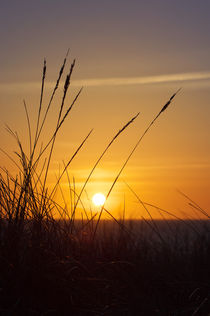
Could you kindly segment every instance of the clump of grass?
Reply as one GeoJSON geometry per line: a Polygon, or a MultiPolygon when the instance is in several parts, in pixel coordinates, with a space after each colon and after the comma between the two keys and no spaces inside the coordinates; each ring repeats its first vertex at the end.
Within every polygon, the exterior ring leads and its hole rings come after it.
{"type": "MultiPolygon", "coordinates": [[[[86,186],[97,166],[111,146],[137,118],[139,113],[134,116],[117,131],[93,166],[80,192],[76,192],[74,178],[71,182],[68,170],[72,162],[86,143],[92,132],[88,132],[74,153],[64,165],[51,192],[47,186],[47,180],[57,136],[79,98],[82,88],[77,92],[70,105],[66,105],[66,99],[71,83],[72,75],[75,65],[75,59],[71,64],[63,86],[63,93],[58,111],[56,125],[49,139],[42,143],[41,136],[55,97],[65,71],[68,54],[67,52],[58,74],[56,82],[48,103],[44,106],[45,81],[47,74],[47,65],[45,60],[43,67],[40,98],[34,134],[31,125],[30,115],[25,100],[24,105],[28,128],[29,150],[23,148],[19,135],[7,126],[8,132],[15,138],[18,148],[16,153],[17,160],[1,149],[2,153],[15,164],[18,170],[17,175],[12,175],[6,168],[1,168],[0,181],[0,287],[0,307],[1,315],[151,315],[206,315],[209,308],[209,300],[210,230],[208,221],[191,222],[181,220],[166,210],[145,202],[129,187],[139,202],[150,216],[150,220],[135,221],[117,220],[103,204],[100,214],[89,217],[85,209],[82,220],[77,220],[76,213],[79,205],[82,205],[82,196],[86,186]],[[58,204],[54,197],[65,173],[69,182],[71,210],[58,204]],[[176,217],[174,221],[155,221],[148,207],[156,208],[164,218],[166,214],[176,217]],[[101,221],[102,212],[106,212],[113,221],[101,221]],[[59,214],[59,218],[55,217],[55,213],[59,214]]],[[[107,196],[108,200],[114,186],[139,144],[159,117],[168,107],[176,95],[178,90],[166,103],[148,126],[128,156],[113,182],[107,196]]],[[[209,219],[208,213],[187,197],[191,206],[209,219]]]]}

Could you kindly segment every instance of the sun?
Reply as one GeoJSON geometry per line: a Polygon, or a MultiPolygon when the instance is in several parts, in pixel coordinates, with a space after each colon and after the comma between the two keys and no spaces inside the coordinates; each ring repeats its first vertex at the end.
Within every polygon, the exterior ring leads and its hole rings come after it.
{"type": "Polygon", "coordinates": [[[105,197],[102,193],[96,193],[92,198],[92,200],[95,206],[102,206],[105,202],[106,198],[105,197]]]}

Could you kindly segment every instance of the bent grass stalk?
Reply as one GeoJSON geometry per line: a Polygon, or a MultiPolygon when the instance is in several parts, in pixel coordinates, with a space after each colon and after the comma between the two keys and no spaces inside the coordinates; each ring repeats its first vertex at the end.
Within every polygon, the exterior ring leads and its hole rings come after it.
{"type": "Polygon", "coordinates": [[[149,215],[152,221],[154,226],[155,226],[156,232],[157,234],[161,234],[160,233],[156,224],[146,206],[149,206],[156,209],[161,212],[171,216],[172,217],[181,222],[185,224],[186,226],[191,228],[195,232],[199,235],[199,233],[195,228],[194,226],[190,224],[190,222],[184,220],[174,214],[175,212],[173,213],[166,210],[157,206],[153,205],[153,204],[142,201],[137,193],[132,189],[130,185],[125,182],[125,183],[129,189],[133,194],[139,202],[145,209],[149,215]]]}
{"type": "Polygon", "coordinates": [[[203,209],[194,201],[188,196],[186,194],[179,190],[177,190],[178,192],[179,193],[183,196],[189,201],[191,202],[189,204],[195,208],[201,213],[207,217],[209,219],[210,219],[210,215],[203,209]]]}
{"type": "Polygon", "coordinates": [[[62,172],[58,178],[56,183],[51,193],[49,198],[52,198],[54,193],[55,192],[57,187],[61,180],[61,179],[73,160],[83,146],[84,144],[87,140],[93,131],[93,129],[92,129],[85,138],[76,150],[68,162],[65,166],[62,172]]]}
{"type": "MultiPolygon", "coordinates": [[[[168,107],[171,103],[174,98],[181,89],[181,88],[174,93],[162,108],[160,111],[151,122],[146,129],[142,135],[139,139],[134,147],[128,156],[126,160],[116,177],[110,188],[110,189],[107,194],[105,202],[105,204],[110,195],[117,181],[127,164],[130,159],[141,142],[144,137],[150,129],[151,127],[159,117],[168,107]]],[[[101,217],[102,214],[104,209],[104,204],[101,209],[96,225],[95,230],[93,236],[94,239],[101,217]]]]}
{"type": "Polygon", "coordinates": [[[99,163],[102,159],[103,157],[110,147],[118,137],[130,124],[134,122],[137,117],[138,117],[140,113],[138,113],[128,121],[115,135],[106,147],[105,149],[97,160],[91,171],[88,176],[83,186],[77,199],[76,203],[74,207],[73,214],[74,215],[76,211],[76,208],[84,190],[94,171],[99,163]]]}

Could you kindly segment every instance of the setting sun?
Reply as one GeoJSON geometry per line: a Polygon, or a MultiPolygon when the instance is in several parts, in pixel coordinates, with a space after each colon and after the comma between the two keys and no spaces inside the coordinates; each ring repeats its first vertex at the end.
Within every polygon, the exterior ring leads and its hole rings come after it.
{"type": "Polygon", "coordinates": [[[102,206],[104,203],[106,199],[104,195],[101,193],[96,193],[92,198],[92,200],[95,206],[102,206]]]}
{"type": "Polygon", "coordinates": [[[210,35],[210,1],[128,0],[76,1],[66,0],[54,1],[0,0],[0,229],[0,311],[0,315],[81,315],[177,315],[210,316],[210,214],[210,35]]]}

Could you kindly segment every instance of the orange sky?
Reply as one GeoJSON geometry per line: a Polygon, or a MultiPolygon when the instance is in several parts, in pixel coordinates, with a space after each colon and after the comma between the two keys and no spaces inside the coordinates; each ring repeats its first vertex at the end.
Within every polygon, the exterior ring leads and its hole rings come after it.
{"type": "MultiPolygon", "coordinates": [[[[13,129],[17,130],[23,142],[28,147],[26,120],[22,100],[26,100],[33,125],[37,113],[39,98],[43,57],[47,57],[47,72],[44,105],[46,105],[66,50],[70,45],[70,53],[67,69],[73,57],[77,59],[71,88],[67,100],[67,106],[81,86],[84,86],[83,92],[72,111],[56,141],[56,147],[53,157],[48,182],[52,186],[63,160],[67,161],[92,127],[94,130],[84,147],[73,162],[69,171],[70,176],[75,178],[76,190],[79,191],[97,159],[115,134],[129,119],[139,112],[139,117],[116,141],[101,161],[87,185],[83,200],[87,208],[97,209],[87,201],[87,196],[91,199],[92,195],[98,191],[106,194],[128,155],[147,126],[174,92],[181,87],[182,89],[169,107],[161,116],[145,137],[127,165],[109,198],[106,207],[116,216],[122,216],[124,205],[127,218],[140,218],[146,216],[145,211],[126,184],[127,183],[144,202],[151,203],[169,211],[180,217],[197,216],[195,210],[188,205],[188,201],[177,190],[182,191],[198,203],[204,210],[209,211],[210,173],[210,127],[209,123],[210,111],[210,69],[209,60],[210,46],[207,42],[210,26],[206,13],[210,8],[208,3],[198,5],[196,1],[192,1],[192,12],[179,0],[172,9],[162,0],[159,7],[152,1],[140,1],[142,6],[135,0],[132,7],[125,1],[121,2],[120,9],[109,1],[101,10],[93,0],[85,12],[81,2],[73,7],[74,16],[69,5],[63,0],[61,6],[57,7],[54,1],[50,12],[47,0],[43,8],[40,1],[32,6],[23,1],[19,8],[14,4],[4,5],[4,18],[1,22],[2,50],[0,54],[1,68],[0,82],[1,136],[0,147],[10,153],[16,150],[15,143],[4,129],[4,123],[8,123],[13,129]],[[59,22],[55,28],[53,22],[57,16],[59,22]],[[27,16],[25,27],[21,22],[27,16]],[[195,24],[195,15],[199,23],[195,24]],[[76,13],[81,23],[75,17],[76,13]],[[63,13],[66,19],[61,18],[63,13]],[[64,9],[64,3],[68,6],[64,9]]],[[[47,140],[54,125],[62,91],[61,88],[55,100],[42,139],[47,140]]],[[[1,165],[13,169],[2,153],[0,159],[1,165]]],[[[62,185],[64,192],[68,192],[68,183],[65,176],[62,185]]],[[[158,212],[150,207],[153,217],[161,217],[158,212]]]]}

